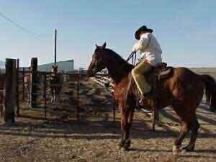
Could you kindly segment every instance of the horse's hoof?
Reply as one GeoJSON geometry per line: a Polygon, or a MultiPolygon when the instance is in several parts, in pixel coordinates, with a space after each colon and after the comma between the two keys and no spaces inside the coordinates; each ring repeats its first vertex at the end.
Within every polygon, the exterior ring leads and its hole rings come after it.
{"type": "Polygon", "coordinates": [[[118,149],[121,150],[125,151],[129,150],[130,144],[131,146],[131,141],[129,140],[122,140],[118,145],[118,149]]]}
{"type": "Polygon", "coordinates": [[[120,151],[124,145],[125,141],[121,141],[118,145],[119,146],[117,146],[120,151]]]}
{"type": "Polygon", "coordinates": [[[194,151],[194,147],[196,146],[193,145],[189,145],[185,147],[182,149],[186,152],[189,152],[194,151]]]}
{"type": "Polygon", "coordinates": [[[179,153],[179,146],[174,145],[173,148],[173,155],[177,157],[179,153]]]}
{"type": "Polygon", "coordinates": [[[121,149],[121,150],[126,151],[128,151],[130,147],[131,143],[131,141],[130,140],[126,140],[123,144],[123,145],[121,149]]]}
{"type": "Polygon", "coordinates": [[[130,140],[126,140],[124,144],[125,149],[126,148],[129,148],[131,144],[131,141],[130,140]]]}
{"type": "Polygon", "coordinates": [[[124,151],[128,151],[130,149],[126,147],[123,147],[119,150],[124,151]]]}
{"type": "Polygon", "coordinates": [[[181,153],[186,153],[187,152],[184,148],[183,150],[182,148],[181,153]]]}
{"type": "Polygon", "coordinates": [[[122,148],[122,146],[118,145],[117,148],[119,150],[123,149],[122,148]]]}

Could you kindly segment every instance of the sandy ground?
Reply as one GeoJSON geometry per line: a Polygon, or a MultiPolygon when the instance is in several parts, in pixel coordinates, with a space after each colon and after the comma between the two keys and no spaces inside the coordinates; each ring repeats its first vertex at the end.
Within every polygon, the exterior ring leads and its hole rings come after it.
{"type": "MultiPolygon", "coordinates": [[[[0,161],[3,162],[50,162],[68,161],[77,162],[96,162],[100,161],[109,162],[152,162],[179,161],[206,162],[204,161],[212,162],[216,161],[216,114],[209,111],[205,105],[201,105],[197,112],[201,126],[196,145],[195,151],[190,153],[182,152],[176,160],[172,155],[172,148],[174,140],[178,133],[180,126],[172,111],[168,109],[162,112],[161,121],[167,125],[157,126],[155,133],[151,129],[151,119],[141,112],[135,112],[135,119],[131,130],[132,144],[130,151],[124,151],[118,150],[117,145],[120,138],[120,132],[119,113],[117,112],[116,122],[114,124],[111,111],[113,107],[109,93],[97,86],[93,83],[86,80],[82,83],[81,103],[80,117],[81,121],[77,121],[72,110],[70,115],[67,111],[62,111],[55,112],[53,106],[48,107],[49,111],[46,121],[44,118],[43,109],[31,110],[24,108],[21,112],[22,117],[16,118],[16,124],[12,126],[6,125],[0,119],[0,161]]],[[[63,91],[71,96],[62,98],[63,104],[71,104],[71,109],[75,109],[72,104],[74,92],[74,84],[70,81],[63,91]]],[[[188,142],[188,137],[183,144],[185,146],[188,142]]]]}

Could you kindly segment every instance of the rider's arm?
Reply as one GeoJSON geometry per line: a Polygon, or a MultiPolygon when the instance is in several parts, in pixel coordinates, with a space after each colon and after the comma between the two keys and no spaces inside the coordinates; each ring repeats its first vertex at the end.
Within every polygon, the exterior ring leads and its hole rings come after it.
{"type": "Polygon", "coordinates": [[[149,36],[146,34],[142,34],[144,35],[141,35],[140,39],[135,43],[132,49],[132,52],[136,52],[140,50],[145,49],[148,44],[149,40],[149,36]]]}

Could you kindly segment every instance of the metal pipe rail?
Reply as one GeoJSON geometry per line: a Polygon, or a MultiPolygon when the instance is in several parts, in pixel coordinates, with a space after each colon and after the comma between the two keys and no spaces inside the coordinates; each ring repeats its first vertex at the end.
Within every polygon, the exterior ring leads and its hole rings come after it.
{"type": "MultiPolygon", "coordinates": [[[[100,85],[104,87],[106,87],[105,84],[109,82],[110,82],[110,78],[106,77],[109,75],[105,74],[99,74],[94,77],[91,77],[93,78],[91,79],[100,85]]],[[[147,110],[143,108],[141,108],[140,111],[150,117],[151,117],[153,113],[152,112],[152,111],[147,110]]],[[[114,92],[113,87],[114,89],[114,84],[112,83],[110,83],[108,89],[109,91],[114,92]]]]}

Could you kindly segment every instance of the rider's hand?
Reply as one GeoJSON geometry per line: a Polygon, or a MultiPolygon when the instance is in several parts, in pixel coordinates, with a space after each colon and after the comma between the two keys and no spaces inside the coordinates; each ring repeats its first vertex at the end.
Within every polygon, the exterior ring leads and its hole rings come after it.
{"type": "Polygon", "coordinates": [[[132,51],[132,53],[136,53],[136,48],[137,47],[133,46],[132,51]]]}
{"type": "Polygon", "coordinates": [[[131,54],[136,54],[136,51],[132,51],[131,54]]]}

